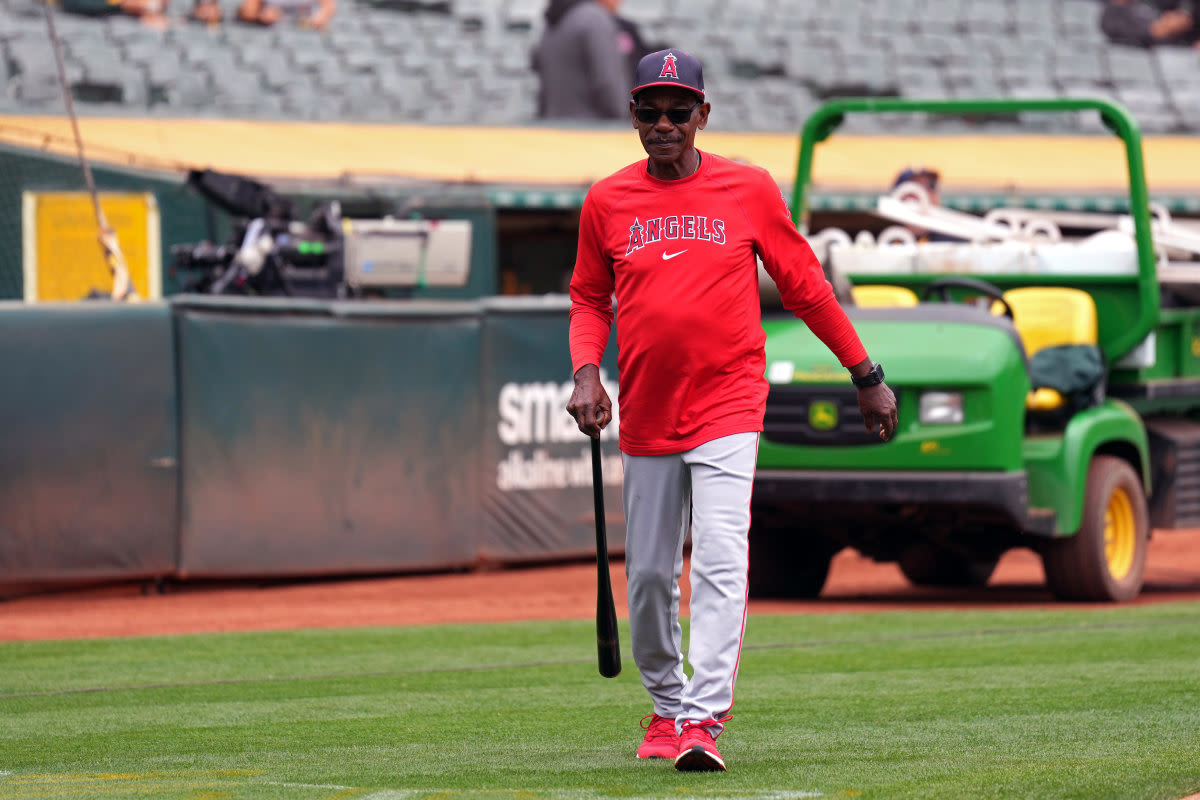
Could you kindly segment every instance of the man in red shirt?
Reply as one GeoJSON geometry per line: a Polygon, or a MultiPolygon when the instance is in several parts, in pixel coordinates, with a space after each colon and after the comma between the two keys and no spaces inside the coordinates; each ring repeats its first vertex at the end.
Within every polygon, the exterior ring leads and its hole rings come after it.
{"type": "Polygon", "coordinates": [[[630,105],[632,121],[648,157],[594,184],[583,203],[576,265],[571,282],[570,341],[575,387],[567,408],[583,432],[595,438],[612,419],[612,404],[598,376],[600,363],[617,307],[618,374],[629,609],[633,657],[654,704],[638,757],[673,759],[677,770],[725,770],[715,742],[729,718],[745,622],[751,489],[768,388],[757,286],[757,258],[761,258],[786,304],[831,349],[859,388],[859,406],[868,429],[889,440],[896,426],[896,401],[836,299],[813,252],[793,224],[780,190],[766,171],[697,150],[693,141],[710,116],[699,60],[671,48],[645,56],[637,67],[630,105]],[[692,534],[689,661],[694,675],[684,674],[679,611],[684,538],[692,534]]]}

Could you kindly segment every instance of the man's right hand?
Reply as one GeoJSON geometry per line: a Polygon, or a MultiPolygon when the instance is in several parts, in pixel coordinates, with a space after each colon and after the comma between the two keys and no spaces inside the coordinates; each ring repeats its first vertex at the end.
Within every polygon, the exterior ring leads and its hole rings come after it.
{"type": "Polygon", "coordinates": [[[575,419],[580,430],[591,438],[598,438],[601,432],[612,419],[612,403],[600,379],[598,365],[588,364],[581,367],[574,375],[575,386],[571,397],[566,407],[567,412],[575,419]]]}

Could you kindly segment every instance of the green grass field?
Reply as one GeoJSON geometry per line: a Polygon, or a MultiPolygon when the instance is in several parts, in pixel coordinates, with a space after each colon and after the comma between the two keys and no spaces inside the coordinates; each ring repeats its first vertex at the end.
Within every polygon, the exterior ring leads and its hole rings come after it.
{"type": "Polygon", "coordinates": [[[1143,800],[1180,798],[1200,788],[1200,605],[1168,605],[1063,610],[751,616],[732,722],[720,742],[730,773],[681,774],[664,761],[640,762],[633,756],[648,703],[625,648],[625,673],[609,682],[597,675],[590,622],[287,632],[0,644],[0,798],[250,798],[400,800],[427,798],[887,798],[1067,798],[1143,800]]]}

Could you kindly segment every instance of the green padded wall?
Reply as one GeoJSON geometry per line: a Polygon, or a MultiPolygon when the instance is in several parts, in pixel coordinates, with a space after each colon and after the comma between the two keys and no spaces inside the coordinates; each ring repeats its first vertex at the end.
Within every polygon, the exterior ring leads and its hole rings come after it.
{"type": "MultiPolygon", "coordinates": [[[[379,573],[527,562],[592,554],[594,536],[589,447],[563,408],[571,390],[565,297],[473,301],[339,302],[282,299],[179,297],[168,303],[39,305],[0,302],[0,426],[0,585],[154,577],[271,577],[379,573]]],[[[614,429],[605,438],[607,520],[612,551],[623,550],[619,457],[614,429]]],[[[615,396],[615,347],[604,363],[615,396]]]]}
{"type": "Polygon", "coordinates": [[[0,426],[0,582],[15,583],[123,578],[164,575],[174,571],[177,545],[177,473],[176,406],[171,315],[167,304],[116,305],[101,301],[66,305],[27,306],[17,303],[0,303],[0,426]]]}
{"type": "Polygon", "coordinates": [[[358,573],[459,566],[471,563],[481,522],[479,474],[480,420],[478,377],[480,322],[477,304],[465,302],[349,303],[194,298],[177,300],[183,454],[180,572],[183,576],[276,575],[358,573]]]}

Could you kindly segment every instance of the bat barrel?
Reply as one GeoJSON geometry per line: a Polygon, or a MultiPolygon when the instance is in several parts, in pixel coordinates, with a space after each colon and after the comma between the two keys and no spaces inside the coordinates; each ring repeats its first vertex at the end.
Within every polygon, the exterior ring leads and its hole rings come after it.
{"type": "Polygon", "coordinates": [[[599,671],[602,676],[609,678],[616,677],[621,671],[619,637],[609,567],[603,492],[603,480],[600,444],[598,438],[591,438],[591,448],[597,555],[597,639],[599,671]]]}

